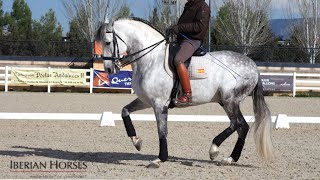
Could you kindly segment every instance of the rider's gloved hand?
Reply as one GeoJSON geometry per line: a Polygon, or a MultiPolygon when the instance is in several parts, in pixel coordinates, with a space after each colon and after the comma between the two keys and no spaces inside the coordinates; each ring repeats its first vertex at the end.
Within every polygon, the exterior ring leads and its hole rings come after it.
{"type": "Polygon", "coordinates": [[[168,28],[167,28],[165,32],[166,37],[167,41],[169,39],[171,35],[179,33],[178,32],[178,26],[172,26],[168,28]]]}
{"type": "Polygon", "coordinates": [[[167,29],[166,30],[166,34],[170,35],[171,34],[177,34],[179,31],[177,24],[176,26],[172,26],[167,29]]]}

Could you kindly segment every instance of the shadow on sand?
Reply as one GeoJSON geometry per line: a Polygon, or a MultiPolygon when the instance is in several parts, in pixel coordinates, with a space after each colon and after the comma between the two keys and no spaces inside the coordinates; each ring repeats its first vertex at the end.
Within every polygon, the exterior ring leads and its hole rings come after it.
{"type": "MultiPolygon", "coordinates": [[[[97,163],[126,164],[120,161],[130,160],[135,161],[133,160],[138,160],[147,161],[146,163],[156,158],[157,157],[153,155],[149,155],[134,153],[108,152],[74,152],[59,150],[48,148],[35,148],[20,146],[15,146],[11,148],[17,149],[16,151],[10,150],[12,151],[0,151],[0,156],[23,157],[30,156],[34,156],[51,158],[70,161],[77,161],[97,163]]],[[[213,164],[217,166],[221,166],[221,162],[219,161],[202,160],[185,158],[169,156],[168,162],[177,162],[182,165],[189,166],[195,166],[192,164],[196,162],[203,164],[213,164]]],[[[232,166],[250,168],[258,168],[251,165],[245,165],[236,163],[232,166]]],[[[197,168],[202,166],[196,165],[197,168]]],[[[143,165],[138,165],[141,166],[143,165]]]]}

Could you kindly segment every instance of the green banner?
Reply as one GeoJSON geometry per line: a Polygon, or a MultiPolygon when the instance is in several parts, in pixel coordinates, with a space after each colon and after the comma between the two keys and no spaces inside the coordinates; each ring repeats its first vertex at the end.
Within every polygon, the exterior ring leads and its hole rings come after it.
{"type": "Polygon", "coordinates": [[[11,83],[19,84],[40,85],[86,85],[86,70],[72,69],[51,69],[35,70],[17,69],[13,69],[11,73],[11,83]]]}

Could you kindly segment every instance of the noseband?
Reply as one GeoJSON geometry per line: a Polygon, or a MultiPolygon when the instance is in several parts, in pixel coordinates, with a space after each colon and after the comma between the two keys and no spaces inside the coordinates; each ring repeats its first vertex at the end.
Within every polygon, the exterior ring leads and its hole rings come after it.
{"type": "Polygon", "coordinates": [[[103,60],[112,60],[117,68],[121,69],[124,67],[137,61],[146,55],[158,46],[163,42],[167,40],[165,38],[162,40],[148,47],[131,54],[125,55],[121,57],[120,58],[119,45],[117,39],[118,38],[128,47],[127,43],[113,30],[114,31],[108,31],[105,33],[112,33],[113,35],[113,40],[114,50],[111,57],[103,57],[103,60]],[[148,50],[147,52],[137,58],[133,60],[127,61],[125,63],[125,59],[130,58],[146,50],[148,50]]]}

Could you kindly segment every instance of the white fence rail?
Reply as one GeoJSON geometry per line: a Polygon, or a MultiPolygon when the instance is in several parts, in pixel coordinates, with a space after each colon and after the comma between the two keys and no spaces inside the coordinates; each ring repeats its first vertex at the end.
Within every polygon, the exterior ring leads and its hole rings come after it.
{"type": "MultiPolygon", "coordinates": [[[[298,73],[261,73],[261,75],[273,75],[277,76],[280,75],[289,76],[293,76],[293,96],[295,97],[296,93],[300,91],[320,91],[320,74],[298,73]]],[[[28,70],[48,70],[52,69],[50,67],[46,68],[35,68],[15,67],[11,67],[7,66],[5,67],[0,67],[0,86],[2,83],[5,87],[5,91],[6,93],[9,89],[10,84],[11,85],[16,85],[12,83],[11,82],[11,72],[13,68],[23,69],[28,70]]],[[[86,76],[87,82],[85,86],[85,87],[89,88],[90,93],[93,93],[93,89],[96,88],[93,86],[94,70],[94,69],[90,68],[92,69],[82,69],[86,71],[86,76]]],[[[51,91],[51,86],[49,83],[47,86],[47,92],[50,93],[51,91]]],[[[62,85],[58,87],[66,87],[62,85]]]]}
{"type": "MultiPolygon", "coordinates": [[[[46,68],[39,68],[19,67],[11,67],[8,66],[4,67],[0,67],[0,85],[4,85],[5,86],[4,91],[7,92],[9,91],[9,86],[20,86],[19,84],[15,84],[11,82],[11,77],[12,77],[11,73],[13,69],[26,70],[53,70],[54,68],[51,69],[50,67],[46,68]]],[[[93,93],[93,89],[99,88],[108,89],[125,89],[123,88],[103,87],[94,87],[94,83],[93,85],[94,79],[94,69],[92,68],[90,69],[78,69],[85,71],[86,75],[86,84],[84,85],[77,85],[77,87],[82,87],[89,88],[89,92],[92,93],[93,93]]],[[[47,87],[47,92],[50,94],[52,85],[48,84],[47,87]]],[[[54,85],[56,87],[68,87],[68,85],[54,85]]],[[[133,91],[131,88],[131,93],[133,93],[133,91]]],[[[55,68],[58,69],[63,69],[61,68],[55,68]]],[[[40,85],[38,86],[42,86],[44,85],[40,85]]]]}
{"type": "MultiPolygon", "coordinates": [[[[18,85],[12,83],[11,80],[12,74],[11,76],[12,69],[17,68],[15,69],[32,70],[50,70],[51,68],[52,67],[44,68],[39,68],[21,67],[11,67],[7,66],[5,67],[0,67],[0,84],[4,84],[5,88],[5,92],[8,92],[10,84],[11,85],[18,85]]],[[[85,86],[90,88],[90,93],[92,93],[93,86],[92,81],[93,83],[93,70],[91,69],[82,69],[87,73],[91,73],[88,75],[86,75],[87,84],[86,82],[85,86]]],[[[50,93],[51,91],[51,86],[53,85],[48,84],[47,87],[47,92],[50,93]]],[[[63,87],[62,84],[61,86],[63,87]]]]}
{"type": "Polygon", "coordinates": [[[295,97],[297,91],[302,90],[306,91],[311,90],[320,91],[320,74],[309,74],[293,73],[294,79],[294,85],[293,96],[295,97]]]}
{"type": "MultiPolygon", "coordinates": [[[[114,114],[111,112],[103,112],[102,114],[98,114],[72,113],[0,113],[0,120],[53,120],[58,121],[62,120],[87,121],[101,121],[100,124],[102,126],[115,126],[115,121],[122,121],[121,114],[114,114]]],[[[227,116],[211,115],[168,115],[168,121],[181,122],[231,122],[227,116]]],[[[320,117],[290,117],[284,114],[279,114],[279,115],[271,117],[275,128],[290,128],[289,124],[294,123],[303,123],[320,124],[320,117]]],[[[132,121],[156,121],[154,114],[132,114],[131,117],[132,121]]],[[[244,116],[247,122],[254,122],[254,116],[244,116]]]]}

